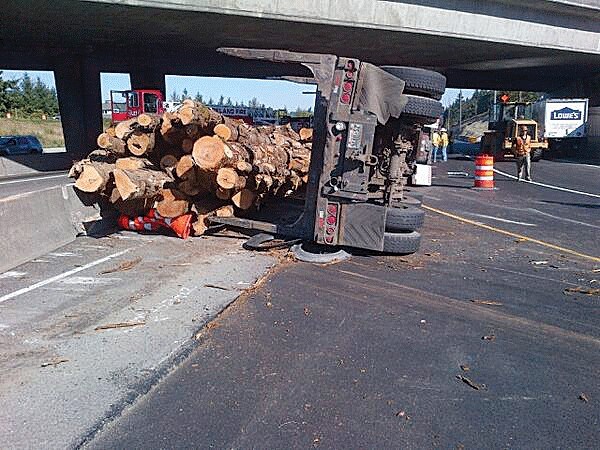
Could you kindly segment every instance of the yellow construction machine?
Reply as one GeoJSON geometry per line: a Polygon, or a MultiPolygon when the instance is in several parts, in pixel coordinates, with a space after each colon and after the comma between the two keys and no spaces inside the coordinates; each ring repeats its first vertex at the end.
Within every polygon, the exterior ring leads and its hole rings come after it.
{"type": "Polygon", "coordinates": [[[490,110],[490,116],[488,129],[481,138],[480,153],[494,156],[494,160],[501,161],[514,158],[512,147],[521,127],[526,126],[531,137],[531,158],[533,162],[542,159],[543,151],[548,149],[548,143],[538,135],[538,123],[532,119],[532,104],[529,102],[502,102],[494,105],[490,110]]]}

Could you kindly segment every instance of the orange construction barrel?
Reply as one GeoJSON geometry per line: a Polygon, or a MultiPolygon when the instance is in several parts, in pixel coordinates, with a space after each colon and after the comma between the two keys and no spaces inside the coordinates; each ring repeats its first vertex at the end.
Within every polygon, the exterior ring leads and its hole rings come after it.
{"type": "Polygon", "coordinates": [[[475,166],[474,187],[482,189],[494,189],[494,185],[493,168],[494,160],[493,156],[483,154],[476,156],[475,161],[475,166]]]}

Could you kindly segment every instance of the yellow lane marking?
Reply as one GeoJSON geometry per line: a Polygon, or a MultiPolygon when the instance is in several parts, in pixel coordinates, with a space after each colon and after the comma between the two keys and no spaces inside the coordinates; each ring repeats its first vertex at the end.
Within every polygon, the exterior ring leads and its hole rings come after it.
{"type": "Polygon", "coordinates": [[[600,258],[595,256],[584,254],[571,249],[566,248],[533,238],[523,235],[505,230],[468,219],[442,210],[425,205],[422,205],[422,208],[453,219],[498,233],[533,243],[581,258],[600,263],[600,258]]]}

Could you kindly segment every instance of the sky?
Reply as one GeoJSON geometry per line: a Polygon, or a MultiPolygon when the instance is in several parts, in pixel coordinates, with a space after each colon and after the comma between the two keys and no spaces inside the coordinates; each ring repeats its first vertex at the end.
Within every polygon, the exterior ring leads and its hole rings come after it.
{"type": "MultiPolygon", "coordinates": [[[[257,97],[258,102],[277,109],[286,107],[291,111],[299,107],[303,109],[314,106],[314,95],[302,93],[314,90],[314,86],[292,83],[287,81],[271,80],[239,79],[208,77],[178,76],[166,75],[167,101],[175,89],[180,96],[185,87],[188,91],[188,95],[193,96],[200,92],[206,102],[212,97],[215,103],[222,94],[226,99],[230,96],[233,102],[243,102],[247,104],[253,97],[257,97]]],[[[130,89],[129,75],[120,73],[101,73],[101,80],[102,100],[108,100],[110,90],[125,90],[130,89]]],[[[45,71],[27,71],[34,80],[38,77],[48,86],[55,86],[53,73],[45,71]]],[[[459,89],[447,89],[442,99],[443,106],[447,106],[455,100],[459,93],[459,89]]],[[[2,74],[3,79],[17,79],[23,76],[23,71],[4,70],[2,74]]],[[[463,89],[463,97],[468,98],[475,92],[470,89],[463,89]]]]}

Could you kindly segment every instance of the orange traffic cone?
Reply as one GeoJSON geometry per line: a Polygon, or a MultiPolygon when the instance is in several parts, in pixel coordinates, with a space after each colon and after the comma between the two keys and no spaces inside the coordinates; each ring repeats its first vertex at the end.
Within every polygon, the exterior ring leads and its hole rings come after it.
{"type": "Polygon", "coordinates": [[[140,231],[155,231],[162,227],[166,227],[172,229],[177,235],[183,239],[185,239],[189,237],[191,230],[192,214],[186,214],[173,218],[163,218],[155,209],[151,209],[146,216],[140,216],[133,218],[123,215],[119,216],[118,220],[118,224],[121,228],[126,229],[140,231]]]}
{"type": "Polygon", "coordinates": [[[180,216],[179,216],[170,220],[170,224],[168,225],[177,235],[183,239],[187,239],[189,237],[191,230],[192,214],[185,214],[180,216]]]}

